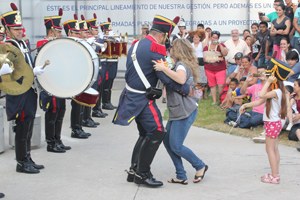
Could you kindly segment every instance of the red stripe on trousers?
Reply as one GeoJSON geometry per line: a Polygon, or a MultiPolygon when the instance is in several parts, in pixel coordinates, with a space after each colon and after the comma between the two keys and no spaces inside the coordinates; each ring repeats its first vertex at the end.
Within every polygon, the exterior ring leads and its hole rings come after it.
{"type": "Polygon", "coordinates": [[[56,98],[54,96],[53,99],[53,113],[56,113],[57,106],[56,102],[56,98]]]}
{"type": "Polygon", "coordinates": [[[110,79],[109,78],[109,74],[107,70],[106,75],[106,80],[110,79]]]}
{"type": "Polygon", "coordinates": [[[24,121],[25,115],[24,109],[21,114],[21,118],[20,121],[24,121]]]}
{"type": "Polygon", "coordinates": [[[162,131],[162,128],[160,127],[162,127],[160,123],[158,115],[153,105],[153,101],[149,101],[150,103],[149,107],[151,112],[152,112],[152,113],[154,117],[154,119],[158,127],[157,130],[162,131]]]}

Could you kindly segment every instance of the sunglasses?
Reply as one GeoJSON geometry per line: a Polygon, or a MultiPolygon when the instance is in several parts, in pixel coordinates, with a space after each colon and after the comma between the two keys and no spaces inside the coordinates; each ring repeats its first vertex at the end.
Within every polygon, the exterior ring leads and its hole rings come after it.
{"type": "Polygon", "coordinates": [[[218,31],[212,31],[212,34],[215,34],[220,35],[220,32],[218,31]]]}

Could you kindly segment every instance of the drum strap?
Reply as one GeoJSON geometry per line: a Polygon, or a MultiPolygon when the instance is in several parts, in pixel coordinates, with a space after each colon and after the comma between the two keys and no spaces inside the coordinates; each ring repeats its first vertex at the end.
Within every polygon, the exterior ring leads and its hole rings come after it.
{"type": "Polygon", "coordinates": [[[137,59],[136,54],[137,47],[139,43],[140,42],[137,42],[134,47],[131,55],[133,62],[135,68],[138,74],[146,89],[150,88],[151,87],[150,83],[149,83],[140,67],[140,66],[137,59]]]}

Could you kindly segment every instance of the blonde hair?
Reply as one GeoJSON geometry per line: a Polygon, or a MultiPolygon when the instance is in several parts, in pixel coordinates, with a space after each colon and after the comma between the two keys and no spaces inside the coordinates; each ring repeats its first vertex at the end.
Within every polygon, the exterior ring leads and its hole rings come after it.
{"type": "Polygon", "coordinates": [[[179,61],[183,62],[192,72],[193,74],[193,78],[195,85],[196,85],[198,81],[199,71],[198,66],[199,68],[198,61],[198,60],[195,54],[195,50],[191,44],[187,39],[177,39],[173,41],[172,48],[172,57],[176,59],[176,62],[179,61]]]}

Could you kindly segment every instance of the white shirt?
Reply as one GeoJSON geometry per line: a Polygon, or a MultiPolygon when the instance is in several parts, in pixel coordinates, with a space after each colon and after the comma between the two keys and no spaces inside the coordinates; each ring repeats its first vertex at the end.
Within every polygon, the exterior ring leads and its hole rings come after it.
{"type": "Polygon", "coordinates": [[[194,48],[196,52],[195,54],[197,58],[203,58],[203,49],[202,42],[200,42],[196,48],[194,45],[194,43],[192,43],[192,45],[194,48]]]}
{"type": "Polygon", "coordinates": [[[236,47],[232,39],[230,39],[225,42],[225,45],[228,50],[228,53],[226,57],[226,60],[231,63],[235,63],[235,61],[234,57],[236,53],[240,52],[244,55],[248,55],[251,51],[246,42],[240,39],[236,47]]]}
{"type": "Polygon", "coordinates": [[[267,121],[272,122],[280,121],[281,120],[280,115],[279,117],[281,107],[282,93],[280,89],[276,89],[272,91],[275,91],[276,93],[278,98],[277,100],[274,98],[271,99],[271,107],[269,115],[270,118],[267,117],[266,112],[266,107],[265,105],[263,117],[263,121],[267,121]]]}

